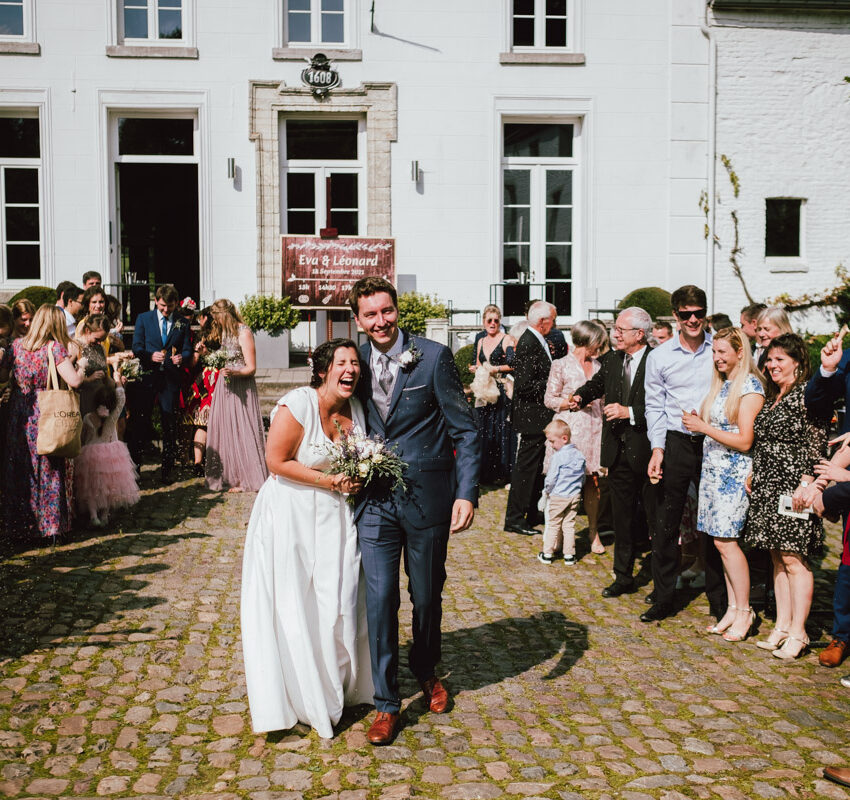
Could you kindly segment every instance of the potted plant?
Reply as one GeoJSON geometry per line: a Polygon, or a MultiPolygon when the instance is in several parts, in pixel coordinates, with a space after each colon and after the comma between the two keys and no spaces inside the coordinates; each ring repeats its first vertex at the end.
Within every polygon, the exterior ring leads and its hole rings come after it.
{"type": "Polygon", "coordinates": [[[246,297],[239,307],[242,318],[252,331],[255,337],[256,355],[258,368],[274,368],[285,369],[289,367],[289,337],[288,332],[300,322],[301,316],[298,309],[291,307],[290,299],[258,294],[246,297]]]}

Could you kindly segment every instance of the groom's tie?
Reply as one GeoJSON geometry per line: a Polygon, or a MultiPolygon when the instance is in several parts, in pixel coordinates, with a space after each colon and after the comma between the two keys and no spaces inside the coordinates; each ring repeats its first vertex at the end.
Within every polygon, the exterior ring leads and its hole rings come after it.
{"type": "Polygon", "coordinates": [[[379,362],[380,370],[378,376],[378,384],[383,395],[379,408],[382,417],[385,421],[388,414],[393,382],[393,378],[389,366],[390,359],[386,353],[379,356],[379,362]]]}

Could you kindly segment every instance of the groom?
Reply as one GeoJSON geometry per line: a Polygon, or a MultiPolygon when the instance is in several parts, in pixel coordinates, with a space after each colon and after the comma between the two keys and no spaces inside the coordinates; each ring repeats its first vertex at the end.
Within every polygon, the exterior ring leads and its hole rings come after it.
{"type": "Polygon", "coordinates": [[[480,453],[477,430],[449,348],[426,339],[413,336],[399,329],[396,288],[382,278],[366,277],[354,284],[349,299],[354,316],[370,341],[361,348],[361,376],[357,392],[367,414],[368,434],[384,437],[408,466],[403,474],[407,489],[394,491],[376,486],[363,491],[355,509],[365,582],[371,664],[377,714],[367,736],[372,745],[390,745],[399,730],[401,702],[398,681],[398,650],[399,566],[403,554],[413,608],[413,639],[408,662],[433,713],[446,712],[450,698],[434,671],[441,655],[441,592],[446,578],[445,565],[449,535],[470,527],[477,502],[480,453]]]}

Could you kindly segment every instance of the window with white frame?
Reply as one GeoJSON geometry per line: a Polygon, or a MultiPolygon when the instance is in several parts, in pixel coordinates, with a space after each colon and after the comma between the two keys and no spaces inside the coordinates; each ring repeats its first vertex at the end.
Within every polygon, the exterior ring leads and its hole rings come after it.
{"type": "Polygon", "coordinates": [[[519,121],[504,123],[502,159],[502,278],[504,313],[508,315],[524,315],[528,300],[545,299],[555,305],[560,316],[571,316],[573,303],[573,258],[577,161],[574,155],[575,122],[519,121]]]}
{"type": "Polygon", "coordinates": [[[351,0],[282,0],[283,4],[284,44],[289,47],[298,47],[314,45],[332,46],[338,48],[349,46],[349,37],[347,32],[351,0]]]}
{"type": "Polygon", "coordinates": [[[42,273],[43,249],[42,244],[42,196],[40,130],[38,115],[5,110],[0,118],[0,246],[0,283],[40,280],[42,273]]]}
{"type": "Polygon", "coordinates": [[[574,11],[574,0],[508,0],[510,8],[511,46],[514,52],[542,50],[569,51],[574,47],[573,27],[574,11]]]}
{"type": "Polygon", "coordinates": [[[148,43],[167,44],[171,42],[183,44],[188,40],[187,29],[188,0],[119,0],[119,22],[121,39],[127,44],[140,43],[148,43]]]}
{"type": "Polygon", "coordinates": [[[315,117],[289,117],[282,120],[281,138],[281,223],[282,233],[293,235],[317,235],[323,227],[334,227],[343,236],[363,235],[365,227],[365,120],[353,118],[343,119],[328,114],[315,117]]]}

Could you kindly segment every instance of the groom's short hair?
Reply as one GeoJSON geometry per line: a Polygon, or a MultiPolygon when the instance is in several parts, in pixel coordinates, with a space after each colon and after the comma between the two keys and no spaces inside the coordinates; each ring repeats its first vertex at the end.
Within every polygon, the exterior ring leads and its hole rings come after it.
{"type": "Polygon", "coordinates": [[[359,314],[359,298],[366,296],[370,296],[382,292],[386,292],[391,296],[394,306],[398,307],[397,291],[393,285],[385,279],[377,276],[368,276],[358,280],[351,289],[349,296],[349,302],[351,309],[355,316],[359,314]]]}

